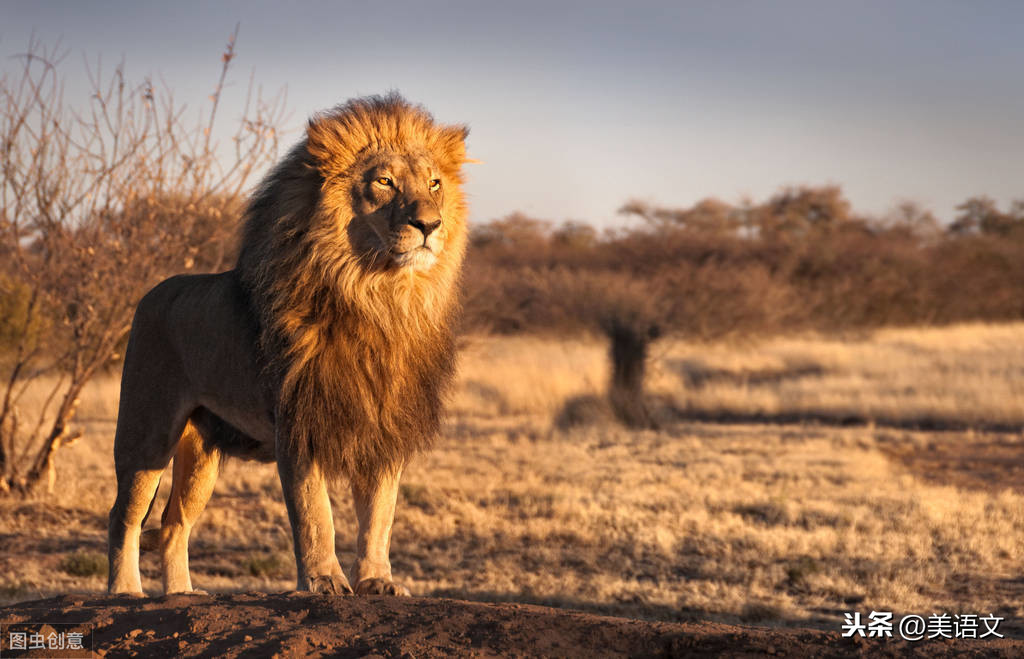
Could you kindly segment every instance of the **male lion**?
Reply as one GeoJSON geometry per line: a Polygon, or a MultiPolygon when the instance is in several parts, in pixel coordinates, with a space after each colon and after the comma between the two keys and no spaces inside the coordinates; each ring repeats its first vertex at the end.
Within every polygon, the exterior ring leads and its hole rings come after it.
{"type": "Polygon", "coordinates": [[[350,573],[357,593],[408,595],[408,589],[392,580],[388,549],[400,474],[409,457],[428,446],[438,431],[441,399],[455,367],[451,324],[457,306],[455,286],[466,244],[466,209],[461,189],[467,127],[437,125],[429,113],[395,94],[354,100],[310,120],[306,136],[264,180],[247,209],[237,268],[222,274],[172,277],[155,287],[138,304],[126,352],[114,451],[118,494],[109,516],[109,592],[142,594],[139,566],[140,530],[154,499],[161,473],[174,455],[173,483],[159,533],[165,592],[192,592],[187,555],[189,533],[211,494],[223,456],[276,461],[292,528],[299,589],[327,593],[353,593],[336,557],[327,479],[344,476],[350,481],[358,520],[357,557],[350,573]]]}

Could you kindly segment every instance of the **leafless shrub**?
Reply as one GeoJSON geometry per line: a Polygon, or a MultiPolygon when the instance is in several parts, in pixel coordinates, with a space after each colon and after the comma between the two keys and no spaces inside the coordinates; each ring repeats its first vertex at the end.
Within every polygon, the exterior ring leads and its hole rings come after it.
{"type": "Polygon", "coordinates": [[[148,79],[136,84],[126,79],[121,66],[106,74],[99,64],[87,68],[92,91],[84,104],[64,100],[63,53],[32,41],[18,61],[21,68],[0,78],[0,307],[13,310],[0,327],[2,380],[0,390],[0,490],[29,493],[46,478],[53,487],[53,453],[77,437],[72,425],[79,394],[90,377],[113,360],[130,327],[131,312],[141,294],[162,277],[180,271],[223,268],[230,260],[231,238],[243,191],[252,174],[274,158],[284,96],[265,101],[250,86],[244,112],[229,145],[214,140],[218,108],[235,50],[233,33],[221,58],[221,70],[207,110],[195,124],[184,120],[185,106],[176,102],[170,90],[156,90],[148,79]],[[48,385],[40,411],[22,415],[19,403],[27,391],[48,385]]]}

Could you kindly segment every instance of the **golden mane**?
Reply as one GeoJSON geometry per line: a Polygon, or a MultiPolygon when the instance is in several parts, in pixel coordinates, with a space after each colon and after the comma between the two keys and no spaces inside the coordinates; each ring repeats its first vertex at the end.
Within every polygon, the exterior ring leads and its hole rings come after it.
{"type": "Polygon", "coordinates": [[[393,94],[354,100],[310,120],[306,138],[267,176],[246,212],[237,271],[260,322],[260,349],[277,397],[276,414],[291,426],[296,449],[313,457],[326,475],[366,480],[401,466],[414,452],[428,447],[438,430],[442,398],[455,366],[451,324],[457,309],[457,283],[466,243],[465,204],[461,189],[466,127],[437,125],[427,111],[393,94]],[[354,218],[348,190],[358,180],[360,164],[374,153],[426,153],[450,182],[445,198],[446,246],[430,270],[411,272],[382,265],[376,255],[355,250],[346,230],[354,218]]]}

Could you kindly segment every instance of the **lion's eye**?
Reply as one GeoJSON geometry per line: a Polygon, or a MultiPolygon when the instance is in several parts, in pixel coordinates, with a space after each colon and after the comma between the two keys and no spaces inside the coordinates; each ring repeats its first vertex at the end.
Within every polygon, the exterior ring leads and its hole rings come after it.
{"type": "Polygon", "coordinates": [[[376,179],[376,183],[380,185],[390,187],[392,184],[392,180],[387,177],[380,177],[376,179]]]}
{"type": "Polygon", "coordinates": [[[429,181],[429,191],[436,191],[440,189],[441,183],[440,179],[433,179],[429,181]]]}

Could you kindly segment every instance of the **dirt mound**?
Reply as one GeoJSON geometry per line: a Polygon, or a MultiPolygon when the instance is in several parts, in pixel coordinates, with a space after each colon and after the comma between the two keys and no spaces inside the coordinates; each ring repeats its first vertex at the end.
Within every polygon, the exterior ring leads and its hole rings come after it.
{"type": "Polygon", "coordinates": [[[590,657],[597,656],[707,656],[720,655],[847,656],[851,654],[939,656],[1018,656],[1024,649],[1022,641],[968,641],[916,644],[892,642],[878,644],[841,638],[838,633],[804,629],[745,628],[716,623],[664,623],[608,617],[528,605],[479,603],[443,599],[367,597],[331,597],[304,593],[272,594],[247,593],[206,596],[177,595],[151,599],[116,597],[98,598],[70,595],[0,607],[0,622],[6,625],[25,622],[76,623],[76,629],[92,629],[96,655],[114,657],[131,656],[160,657],[193,656],[365,657],[530,656],[590,657]]]}

